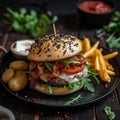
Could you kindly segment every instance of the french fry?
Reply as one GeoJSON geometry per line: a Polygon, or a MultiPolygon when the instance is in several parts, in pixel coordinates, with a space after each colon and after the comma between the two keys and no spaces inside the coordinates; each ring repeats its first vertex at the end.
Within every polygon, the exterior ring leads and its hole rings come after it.
{"type": "Polygon", "coordinates": [[[106,66],[107,69],[113,71],[114,71],[114,68],[110,65],[111,66],[106,66]]]}
{"type": "Polygon", "coordinates": [[[100,67],[98,55],[97,55],[95,59],[95,63],[94,65],[95,67],[94,66],[95,70],[100,71],[100,67]]]}
{"type": "Polygon", "coordinates": [[[115,72],[107,69],[107,71],[108,75],[113,76],[115,75],[115,72]]]}
{"type": "Polygon", "coordinates": [[[111,53],[103,56],[105,60],[107,60],[112,58],[118,55],[118,54],[117,50],[116,52],[111,53]]]}
{"type": "Polygon", "coordinates": [[[90,39],[88,38],[84,38],[84,40],[82,40],[82,45],[84,49],[83,48],[82,52],[86,52],[87,51],[91,48],[90,39]]]}
{"type": "Polygon", "coordinates": [[[99,44],[99,41],[97,41],[90,49],[83,54],[84,59],[85,58],[91,55],[95,50],[95,48],[96,50],[99,44]]]}
{"type": "Polygon", "coordinates": [[[82,44],[84,51],[83,49],[84,53],[83,51],[83,57],[87,60],[90,65],[90,69],[91,68],[95,69],[98,73],[99,77],[100,75],[101,80],[106,82],[110,82],[111,80],[110,76],[116,75],[115,74],[114,69],[110,63],[109,64],[109,59],[110,59],[118,55],[118,52],[117,51],[115,52],[104,55],[102,53],[103,49],[102,48],[98,48],[99,42],[100,41],[98,41],[91,46],[90,41],[88,38],[84,38],[86,39],[82,40],[82,44]]]}
{"type": "Polygon", "coordinates": [[[91,47],[90,40],[87,38],[84,39],[85,51],[88,51],[91,47]]]}
{"type": "Polygon", "coordinates": [[[111,82],[111,81],[110,77],[106,71],[106,70],[103,69],[102,71],[99,71],[99,75],[102,80],[102,81],[109,82],[107,83],[111,82]]]}
{"type": "Polygon", "coordinates": [[[111,80],[109,75],[108,75],[105,63],[104,59],[100,51],[99,53],[99,57],[100,69],[99,74],[101,79],[106,82],[110,82],[111,80]]]}
{"type": "Polygon", "coordinates": [[[105,60],[106,68],[109,70],[114,71],[114,69],[112,65],[111,65],[106,61],[105,60]]]}
{"type": "Polygon", "coordinates": [[[100,66],[99,57],[101,50],[102,49],[95,49],[94,53],[95,55],[95,61],[94,68],[98,71],[100,71],[100,66]]]}
{"type": "Polygon", "coordinates": [[[102,48],[99,49],[102,53],[103,49],[102,48]]]}

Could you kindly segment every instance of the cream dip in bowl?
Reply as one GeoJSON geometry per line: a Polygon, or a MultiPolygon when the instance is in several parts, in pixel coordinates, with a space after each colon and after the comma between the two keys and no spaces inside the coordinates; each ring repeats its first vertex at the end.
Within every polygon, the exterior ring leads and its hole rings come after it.
{"type": "Polygon", "coordinates": [[[31,46],[34,42],[34,40],[30,39],[26,39],[24,40],[18,40],[12,43],[10,48],[11,50],[11,51],[16,58],[22,59],[26,59],[29,52],[29,50],[31,46]]]}

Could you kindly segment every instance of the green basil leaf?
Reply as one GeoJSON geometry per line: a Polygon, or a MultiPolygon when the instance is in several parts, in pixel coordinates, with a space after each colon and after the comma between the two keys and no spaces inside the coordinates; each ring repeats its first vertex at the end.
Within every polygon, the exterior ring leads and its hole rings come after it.
{"type": "Polygon", "coordinates": [[[65,60],[60,60],[56,62],[61,62],[65,63],[65,68],[69,68],[69,66],[71,63],[76,64],[80,64],[80,62],[75,60],[69,59],[63,59],[65,60]]]}
{"type": "Polygon", "coordinates": [[[86,89],[91,92],[94,92],[95,90],[92,83],[91,83],[90,79],[86,78],[85,77],[82,81],[82,82],[84,89],[86,89]]]}
{"type": "Polygon", "coordinates": [[[52,64],[50,62],[46,62],[44,63],[46,68],[50,71],[52,71],[52,64]]]}
{"type": "MultiPolygon", "coordinates": [[[[70,83],[69,84],[67,87],[67,88],[71,89],[75,89],[80,87],[81,85],[82,87],[82,82],[80,81],[76,82],[70,83]]],[[[65,87],[67,86],[63,86],[65,87]]]]}
{"type": "Polygon", "coordinates": [[[57,16],[53,16],[53,18],[51,22],[54,23],[58,20],[58,17],[57,16]]]}
{"type": "Polygon", "coordinates": [[[70,105],[76,103],[74,102],[78,102],[78,100],[82,98],[81,95],[79,95],[75,97],[68,100],[63,104],[66,105],[70,105]]]}
{"type": "Polygon", "coordinates": [[[113,120],[115,117],[115,113],[111,111],[111,107],[107,106],[104,107],[104,112],[105,112],[107,117],[109,120],[113,120]]]}
{"type": "Polygon", "coordinates": [[[7,8],[8,13],[4,15],[6,16],[5,17],[6,19],[4,20],[6,24],[11,24],[14,30],[18,31],[16,32],[24,33],[28,33],[34,37],[37,38],[35,37],[41,36],[46,34],[48,28],[53,21],[45,14],[41,14],[40,18],[39,16],[38,18],[36,11],[32,10],[31,9],[30,13],[27,13],[27,10],[25,8],[21,8],[19,12],[14,11],[10,8],[7,8]]]}
{"type": "Polygon", "coordinates": [[[27,11],[26,10],[25,8],[21,8],[20,11],[20,15],[23,16],[25,15],[27,11]]]}
{"type": "Polygon", "coordinates": [[[48,90],[51,95],[53,91],[53,89],[51,85],[47,85],[48,90]]]}

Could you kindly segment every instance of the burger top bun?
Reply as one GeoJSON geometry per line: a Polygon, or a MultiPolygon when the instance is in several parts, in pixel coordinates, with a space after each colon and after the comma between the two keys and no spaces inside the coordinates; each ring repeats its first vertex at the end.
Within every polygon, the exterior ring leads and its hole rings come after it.
{"type": "Polygon", "coordinates": [[[53,35],[47,35],[43,37],[38,38],[32,45],[30,49],[29,53],[27,57],[29,60],[36,61],[54,61],[64,59],[70,57],[71,57],[77,54],[82,50],[82,46],[80,40],[74,36],[70,35],[61,35],[57,34],[56,36],[52,34],[53,35]]]}

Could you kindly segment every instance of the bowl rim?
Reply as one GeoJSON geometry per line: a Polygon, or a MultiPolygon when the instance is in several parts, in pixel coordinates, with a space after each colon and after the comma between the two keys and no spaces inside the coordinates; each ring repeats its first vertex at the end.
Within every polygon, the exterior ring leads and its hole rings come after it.
{"type": "Polygon", "coordinates": [[[80,10],[81,11],[88,14],[95,15],[101,15],[112,14],[110,13],[114,12],[115,8],[115,6],[113,2],[107,0],[107,1],[98,0],[98,1],[102,1],[102,2],[106,3],[112,7],[112,9],[110,11],[101,13],[89,12],[84,10],[79,7],[80,4],[85,2],[88,1],[88,2],[97,1],[95,0],[78,0],[77,5],[76,3],[78,11],[80,10]]]}
{"type": "Polygon", "coordinates": [[[24,57],[28,56],[26,54],[22,54],[21,52],[15,50],[14,47],[17,41],[27,41],[34,42],[36,40],[30,39],[25,39],[21,40],[17,40],[11,44],[10,49],[13,54],[19,56],[24,57]]]}

